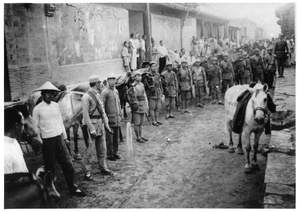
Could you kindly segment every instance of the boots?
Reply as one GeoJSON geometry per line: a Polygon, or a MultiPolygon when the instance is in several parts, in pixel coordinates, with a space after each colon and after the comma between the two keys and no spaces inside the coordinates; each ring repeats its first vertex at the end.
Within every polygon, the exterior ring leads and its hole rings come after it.
{"type": "Polygon", "coordinates": [[[139,128],[139,126],[134,126],[134,130],[136,135],[137,141],[137,142],[141,143],[145,143],[144,142],[141,138],[139,128]]]}
{"type": "Polygon", "coordinates": [[[162,124],[158,119],[159,115],[159,111],[157,109],[155,112],[154,110],[155,116],[155,120],[158,125],[162,125],[162,124]]]}
{"type": "Polygon", "coordinates": [[[142,125],[140,125],[139,128],[139,133],[141,140],[145,142],[149,140],[143,137],[142,136],[142,125]]]}

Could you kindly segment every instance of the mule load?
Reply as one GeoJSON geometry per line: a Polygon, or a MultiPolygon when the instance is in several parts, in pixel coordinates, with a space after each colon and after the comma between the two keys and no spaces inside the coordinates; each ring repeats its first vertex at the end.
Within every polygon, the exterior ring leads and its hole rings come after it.
{"type": "Polygon", "coordinates": [[[237,148],[238,150],[238,154],[243,154],[242,143],[242,133],[244,134],[246,154],[246,159],[245,172],[249,174],[252,170],[259,169],[257,161],[257,153],[259,141],[260,137],[263,132],[266,125],[269,121],[269,115],[271,112],[275,112],[275,106],[270,98],[267,93],[268,88],[267,84],[262,85],[261,83],[257,83],[257,84],[249,86],[250,85],[237,85],[230,88],[226,91],[225,96],[225,103],[226,125],[229,135],[229,152],[232,153],[234,152],[232,133],[233,131],[239,135],[239,139],[237,148]],[[255,135],[253,143],[253,153],[252,158],[250,163],[250,156],[251,146],[250,137],[253,132],[255,135]]]}

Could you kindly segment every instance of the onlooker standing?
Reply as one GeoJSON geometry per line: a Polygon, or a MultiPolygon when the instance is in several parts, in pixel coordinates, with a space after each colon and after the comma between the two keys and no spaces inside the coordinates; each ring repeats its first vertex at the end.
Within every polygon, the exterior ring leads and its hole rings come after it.
{"type": "Polygon", "coordinates": [[[108,119],[106,114],[104,108],[102,101],[100,98],[99,92],[102,87],[100,78],[98,75],[94,75],[89,78],[90,89],[83,95],[82,100],[83,120],[83,124],[87,125],[89,136],[90,143],[84,153],[83,158],[83,164],[85,176],[85,180],[93,180],[91,173],[92,169],[91,163],[92,153],[96,145],[96,151],[99,167],[102,174],[107,175],[112,175],[113,173],[107,168],[106,159],[106,148],[105,133],[105,129],[109,132],[111,132],[108,122],[108,119]]]}
{"type": "Polygon", "coordinates": [[[25,173],[29,172],[26,165],[20,145],[16,139],[18,137],[20,137],[22,132],[24,128],[24,118],[21,112],[13,108],[8,108],[4,110],[4,144],[4,174],[19,173],[25,173]]]}
{"type": "Polygon", "coordinates": [[[269,90],[270,89],[273,88],[273,84],[275,75],[276,73],[276,69],[273,56],[272,53],[272,48],[268,48],[267,50],[268,54],[265,59],[266,68],[264,76],[265,81],[268,85],[269,90]]]}
{"type": "Polygon", "coordinates": [[[140,37],[139,33],[136,32],[135,34],[135,38],[134,40],[135,44],[137,61],[136,60],[137,64],[137,67],[139,70],[140,66],[140,37]]]}
{"type": "Polygon", "coordinates": [[[255,50],[255,54],[251,59],[251,67],[253,75],[253,82],[258,82],[259,79],[261,83],[264,83],[264,71],[263,71],[265,68],[262,57],[260,55],[260,51],[257,47],[255,50]]]}
{"type": "Polygon", "coordinates": [[[39,104],[33,109],[33,119],[35,120],[36,124],[40,131],[43,142],[42,152],[44,160],[45,170],[46,172],[51,171],[55,176],[55,165],[56,159],[61,166],[70,192],[77,196],[85,196],[85,193],[80,190],[74,182],[74,169],[70,154],[67,148],[66,143],[70,141],[68,141],[59,106],[57,103],[52,101],[54,92],[60,92],[54,85],[49,82],[45,82],[41,87],[36,90],[41,92],[43,101],[39,104]]]}
{"type": "Polygon", "coordinates": [[[131,56],[130,65],[131,63],[131,71],[133,71],[137,69],[137,53],[136,55],[137,49],[135,45],[135,34],[133,33],[131,33],[130,37],[131,37],[129,41],[130,50],[131,56]]]}
{"type": "Polygon", "coordinates": [[[129,66],[130,56],[128,47],[128,43],[126,40],[123,44],[123,46],[121,55],[123,59],[123,65],[125,68],[125,69],[127,73],[130,69],[129,66]]]}
{"type": "Polygon", "coordinates": [[[273,54],[275,54],[275,57],[277,61],[278,70],[279,78],[280,78],[284,77],[283,72],[284,74],[284,68],[286,59],[289,52],[288,45],[287,47],[287,43],[284,39],[283,41],[284,35],[282,34],[279,35],[279,40],[275,43],[273,51],[273,54]]]}
{"type": "Polygon", "coordinates": [[[167,60],[168,50],[164,45],[163,41],[161,39],[160,44],[157,48],[158,56],[159,54],[159,73],[163,72],[161,71],[164,70],[165,66],[167,60]]]}
{"type": "Polygon", "coordinates": [[[141,68],[144,61],[145,61],[145,57],[146,47],[145,45],[146,35],[142,35],[144,36],[140,37],[140,46],[139,50],[140,48],[140,54],[139,52],[140,58],[140,62],[139,67],[141,68]]]}
{"type": "Polygon", "coordinates": [[[116,78],[115,73],[110,73],[107,79],[108,85],[108,87],[103,90],[101,94],[101,98],[103,102],[104,108],[108,118],[108,122],[112,133],[106,133],[107,156],[107,159],[110,160],[114,161],[121,158],[118,154],[117,156],[118,150],[118,146],[119,136],[121,121],[121,108],[118,90],[115,88],[116,78]]]}
{"type": "Polygon", "coordinates": [[[221,93],[220,89],[222,82],[222,76],[221,69],[217,64],[217,59],[216,57],[212,57],[211,62],[212,60],[212,65],[210,66],[208,71],[207,74],[208,74],[209,86],[211,89],[211,93],[213,101],[212,104],[215,104],[217,101],[218,99],[218,104],[223,105],[223,103],[221,100],[221,93]]]}
{"type": "Polygon", "coordinates": [[[173,70],[173,67],[171,62],[169,61],[167,61],[166,66],[166,70],[161,74],[163,78],[163,89],[165,97],[165,103],[167,110],[167,114],[166,118],[175,118],[172,113],[172,109],[176,108],[175,107],[175,98],[179,96],[177,96],[178,88],[178,82],[176,74],[173,70]]]}
{"type": "Polygon", "coordinates": [[[234,72],[232,64],[228,59],[228,54],[224,54],[223,56],[224,60],[221,62],[220,67],[222,71],[222,79],[223,77],[222,85],[222,89],[223,93],[225,93],[227,89],[227,86],[229,86],[229,88],[233,86],[235,77],[234,74],[234,72]]]}

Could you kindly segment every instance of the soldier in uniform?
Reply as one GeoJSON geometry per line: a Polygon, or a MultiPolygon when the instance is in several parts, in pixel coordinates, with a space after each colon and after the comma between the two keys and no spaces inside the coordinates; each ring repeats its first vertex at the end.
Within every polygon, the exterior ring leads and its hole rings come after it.
{"type": "Polygon", "coordinates": [[[238,76],[239,75],[240,84],[242,85],[246,84],[250,84],[250,83],[252,80],[252,71],[250,61],[247,57],[247,53],[245,51],[242,56],[239,58],[235,67],[235,74],[236,72],[238,76]]]}
{"type": "Polygon", "coordinates": [[[212,57],[211,61],[212,63],[209,68],[207,73],[208,75],[209,86],[211,90],[211,93],[213,101],[212,104],[215,104],[217,101],[218,99],[218,104],[223,105],[223,103],[221,100],[221,92],[220,88],[222,83],[222,74],[221,69],[217,64],[217,59],[216,57],[212,57]]]}
{"type": "Polygon", "coordinates": [[[268,85],[269,89],[273,88],[273,84],[274,78],[276,74],[276,69],[273,56],[272,53],[273,48],[268,48],[267,51],[268,55],[265,57],[265,61],[266,67],[264,75],[265,81],[268,85]]]}
{"type": "Polygon", "coordinates": [[[222,92],[225,93],[227,89],[227,85],[230,87],[228,88],[232,87],[234,82],[235,76],[232,64],[228,59],[228,55],[227,53],[223,55],[223,59],[225,59],[221,62],[220,67],[222,71],[222,79],[223,77],[222,86],[222,92]]]}
{"type": "Polygon", "coordinates": [[[121,108],[119,94],[118,90],[115,87],[116,80],[116,76],[114,73],[110,73],[107,79],[108,87],[103,90],[101,94],[101,96],[106,114],[107,114],[109,125],[112,131],[112,133],[106,133],[107,156],[108,161],[109,160],[115,161],[121,157],[117,154],[118,152],[119,135],[122,116],[121,118],[121,108]]]}
{"type": "Polygon", "coordinates": [[[161,107],[162,87],[161,78],[157,71],[157,63],[154,61],[153,60],[150,64],[150,71],[149,76],[152,80],[153,82],[153,86],[148,93],[149,110],[151,118],[152,124],[152,125],[157,126],[162,125],[162,123],[158,120],[159,118],[159,112],[161,108],[161,107]]]}
{"type": "Polygon", "coordinates": [[[251,59],[251,65],[253,76],[253,82],[258,82],[259,79],[261,83],[264,83],[264,72],[265,66],[262,57],[260,55],[260,51],[257,47],[255,50],[255,54],[251,59]]]}
{"type": "Polygon", "coordinates": [[[284,36],[285,35],[281,34],[279,36],[280,40],[275,43],[273,51],[273,54],[275,54],[275,57],[277,61],[277,63],[279,78],[285,77],[283,76],[284,70],[285,62],[289,53],[289,51],[287,43],[284,39],[283,41],[284,36]]]}
{"type": "Polygon", "coordinates": [[[144,121],[145,113],[147,113],[148,109],[148,103],[147,96],[145,90],[144,84],[141,82],[142,78],[141,74],[142,75],[140,70],[136,70],[138,71],[133,72],[132,76],[134,77],[134,81],[132,85],[133,86],[134,94],[138,102],[138,108],[136,111],[132,111],[132,119],[134,126],[134,130],[137,138],[137,142],[142,143],[144,143],[149,140],[143,137],[142,136],[142,125],[144,121]]]}
{"type": "Polygon", "coordinates": [[[176,74],[173,70],[173,67],[171,62],[169,61],[167,61],[166,66],[167,69],[161,74],[163,78],[163,84],[165,99],[165,104],[167,109],[168,115],[167,113],[166,118],[175,118],[172,113],[172,109],[176,108],[175,107],[175,98],[178,97],[178,82],[176,74]]]}
{"type": "Polygon", "coordinates": [[[182,113],[189,113],[188,109],[188,103],[191,97],[191,93],[192,79],[191,73],[188,67],[188,64],[186,60],[182,59],[181,62],[181,67],[179,70],[178,75],[178,79],[180,87],[181,98],[182,106],[182,113]]]}
{"type": "Polygon", "coordinates": [[[203,96],[205,95],[206,81],[206,75],[205,70],[204,68],[200,66],[200,62],[201,62],[199,58],[197,58],[195,64],[196,65],[192,67],[192,76],[193,82],[195,86],[196,102],[197,107],[201,107],[202,108],[204,107],[203,100],[203,96]]]}
{"type": "Polygon", "coordinates": [[[99,92],[102,86],[100,78],[98,75],[94,75],[89,78],[90,89],[83,95],[82,100],[83,120],[83,124],[87,125],[88,130],[88,134],[90,143],[83,155],[83,164],[85,176],[85,180],[93,180],[91,173],[92,169],[91,161],[93,149],[96,147],[96,151],[99,167],[102,174],[107,175],[112,175],[113,173],[107,168],[106,159],[106,148],[105,133],[105,129],[111,133],[108,119],[100,96],[98,92],[99,92]]]}

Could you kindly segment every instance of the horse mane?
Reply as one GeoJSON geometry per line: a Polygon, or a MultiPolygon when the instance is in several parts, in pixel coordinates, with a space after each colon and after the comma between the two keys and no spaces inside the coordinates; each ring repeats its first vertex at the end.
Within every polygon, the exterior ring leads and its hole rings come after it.
{"type": "Polygon", "coordinates": [[[25,104],[17,105],[13,106],[14,108],[21,112],[24,117],[25,118],[29,117],[30,113],[29,112],[28,106],[25,102],[25,104]]]}
{"type": "Polygon", "coordinates": [[[58,102],[68,93],[66,91],[62,91],[58,93],[53,99],[54,102],[58,102]]]}

